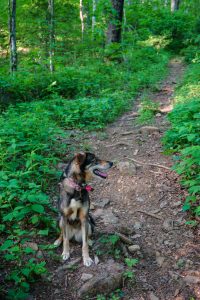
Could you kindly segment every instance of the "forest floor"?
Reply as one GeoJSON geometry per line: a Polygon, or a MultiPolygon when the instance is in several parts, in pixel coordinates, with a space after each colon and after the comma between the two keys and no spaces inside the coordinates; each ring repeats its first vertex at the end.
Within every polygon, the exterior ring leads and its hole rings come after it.
{"type": "MultiPolygon", "coordinates": [[[[200,232],[198,228],[194,229],[184,224],[188,216],[181,209],[186,193],[179,184],[179,179],[177,174],[169,169],[173,163],[171,157],[164,155],[161,140],[163,134],[169,126],[166,116],[172,106],[173,92],[184,71],[183,63],[179,60],[173,59],[169,65],[169,74],[156,91],[150,93],[149,97],[159,104],[163,113],[156,114],[155,121],[152,127],[140,126],[136,124],[135,120],[140,103],[140,97],[134,102],[133,109],[108,126],[104,132],[98,133],[89,133],[84,136],[84,142],[90,146],[93,152],[101,158],[113,161],[115,166],[110,170],[107,180],[93,183],[94,191],[90,194],[91,200],[91,210],[97,225],[93,240],[93,245],[90,250],[91,256],[96,262],[89,268],[83,266],[81,259],[81,246],[72,242],[70,262],[64,263],[54,260],[47,262],[50,273],[49,280],[46,284],[37,283],[32,293],[31,299],[67,299],[76,300],[80,295],[83,299],[120,299],[139,300],[200,300],[200,264],[199,259],[200,251],[199,242],[200,232]],[[133,259],[138,257],[138,263],[133,267],[129,267],[124,263],[126,258],[133,259]],[[121,289],[114,294],[107,295],[117,288],[121,289]],[[131,277],[134,271],[134,278],[128,280],[126,276],[131,277]],[[107,293],[106,298],[102,297],[103,291],[107,293]],[[120,241],[115,240],[116,235],[120,237],[120,241]],[[121,276],[128,271],[129,275],[121,276]]],[[[61,255],[61,248],[57,248],[56,253],[61,255]]]]}

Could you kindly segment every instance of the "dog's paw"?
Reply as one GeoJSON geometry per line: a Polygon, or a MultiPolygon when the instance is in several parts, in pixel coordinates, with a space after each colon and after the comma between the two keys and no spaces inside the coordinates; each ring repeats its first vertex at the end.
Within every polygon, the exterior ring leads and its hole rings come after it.
{"type": "Polygon", "coordinates": [[[88,267],[92,265],[93,261],[90,257],[86,257],[88,258],[83,258],[83,261],[84,265],[88,267]]]}
{"type": "Polygon", "coordinates": [[[57,239],[54,243],[54,246],[59,247],[61,245],[62,241],[61,239],[57,239]]]}
{"type": "Polygon", "coordinates": [[[63,252],[62,255],[62,259],[65,261],[69,259],[70,255],[70,253],[68,252],[63,252]]]}

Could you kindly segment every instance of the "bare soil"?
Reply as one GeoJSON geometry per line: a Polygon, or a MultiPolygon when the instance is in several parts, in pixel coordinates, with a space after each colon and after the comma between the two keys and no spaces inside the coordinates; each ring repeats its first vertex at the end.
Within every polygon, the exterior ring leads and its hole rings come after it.
{"type": "MultiPolygon", "coordinates": [[[[84,267],[81,260],[81,246],[74,243],[72,247],[71,261],[76,263],[68,269],[60,261],[56,261],[56,256],[47,263],[50,272],[49,281],[37,284],[32,292],[31,299],[77,299],[77,292],[82,284],[81,277],[83,273],[94,275],[103,272],[103,267],[111,260],[115,260],[124,266],[124,257],[139,258],[139,263],[134,268],[135,280],[125,280],[120,288],[122,299],[137,300],[200,300],[200,250],[199,246],[200,228],[193,229],[186,225],[187,215],[182,210],[182,203],[185,198],[186,192],[179,184],[178,174],[164,167],[171,167],[173,163],[171,157],[164,155],[161,140],[163,134],[169,125],[166,116],[171,109],[174,89],[183,74],[184,66],[180,61],[173,59],[169,65],[169,75],[156,91],[150,94],[151,99],[159,103],[163,113],[159,113],[155,118],[154,129],[143,129],[135,123],[135,116],[140,104],[140,98],[134,102],[133,110],[125,114],[112,124],[102,133],[98,134],[90,133],[85,136],[85,140],[99,157],[113,161],[115,166],[110,170],[107,180],[93,183],[94,190],[91,194],[92,212],[96,221],[96,231],[94,237],[94,243],[90,251],[91,257],[98,256],[99,263],[89,268],[84,267]],[[117,232],[124,235],[131,240],[133,245],[137,245],[141,248],[133,254],[128,249],[128,244],[124,241],[117,243],[114,248],[118,250],[112,249],[107,249],[107,245],[101,243],[100,238],[106,234],[112,234],[117,232]],[[110,202],[103,207],[102,200],[110,202]],[[131,159],[141,162],[136,164],[131,159]],[[151,165],[156,164],[162,167],[151,165]]],[[[61,256],[61,247],[55,252],[61,256]]],[[[105,299],[115,299],[107,295],[105,299]]]]}

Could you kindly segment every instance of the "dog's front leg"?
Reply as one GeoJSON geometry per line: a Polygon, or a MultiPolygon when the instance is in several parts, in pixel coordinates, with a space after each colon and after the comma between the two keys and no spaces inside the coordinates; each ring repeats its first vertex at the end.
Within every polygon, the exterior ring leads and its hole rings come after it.
{"type": "Polygon", "coordinates": [[[69,225],[67,221],[67,220],[66,216],[64,219],[63,230],[63,250],[62,257],[64,261],[68,259],[70,257],[69,246],[69,241],[70,237],[69,236],[69,225]]]}
{"type": "Polygon", "coordinates": [[[83,262],[85,266],[89,267],[93,262],[91,258],[89,257],[88,240],[88,224],[86,220],[86,216],[82,216],[81,221],[82,240],[82,250],[83,262]]]}

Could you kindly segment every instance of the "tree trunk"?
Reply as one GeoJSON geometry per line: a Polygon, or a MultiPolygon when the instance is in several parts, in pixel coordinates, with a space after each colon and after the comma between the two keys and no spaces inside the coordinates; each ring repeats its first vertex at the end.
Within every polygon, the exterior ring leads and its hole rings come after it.
{"type": "Polygon", "coordinates": [[[107,43],[114,43],[112,42],[120,43],[121,39],[122,24],[123,12],[124,0],[111,0],[112,6],[112,12],[110,15],[110,20],[107,33],[107,43]]]}
{"type": "Polygon", "coordinates": [[[10,0],[8,1],[9,17],[9,35],[10,53],[10,69],[11,73],[17,71],[17,55],[16,36],[16,0],[10,0]]]}
{"type": "Polygon", "coordinates": [[[84,32],[84,22],[83,7],[83,0],[80,0],[80,14],[81,26],[81,30],[82,40],[83,42],[84,32]]]}
{"type": "Polygon", "coordinates": [[[94,36],[94,30],[96,22],[96,14],[95,16],[96,12],[96,0],[92,0],[92,33],[94,36]]]}
{"type": "Polygon", "coordinates": [[[55,36],[54,19],[54,0],[48,0],[48,19],[49,37],[49,64],[50,72],[53,72],[55,69],[53,60],[55,48],[55,36]]]}
{"type": "Polygon", "coordinates": [[[180,5],[180,0],[171,0],[171,12],[174,12],[178,10],[180,5]]]}

